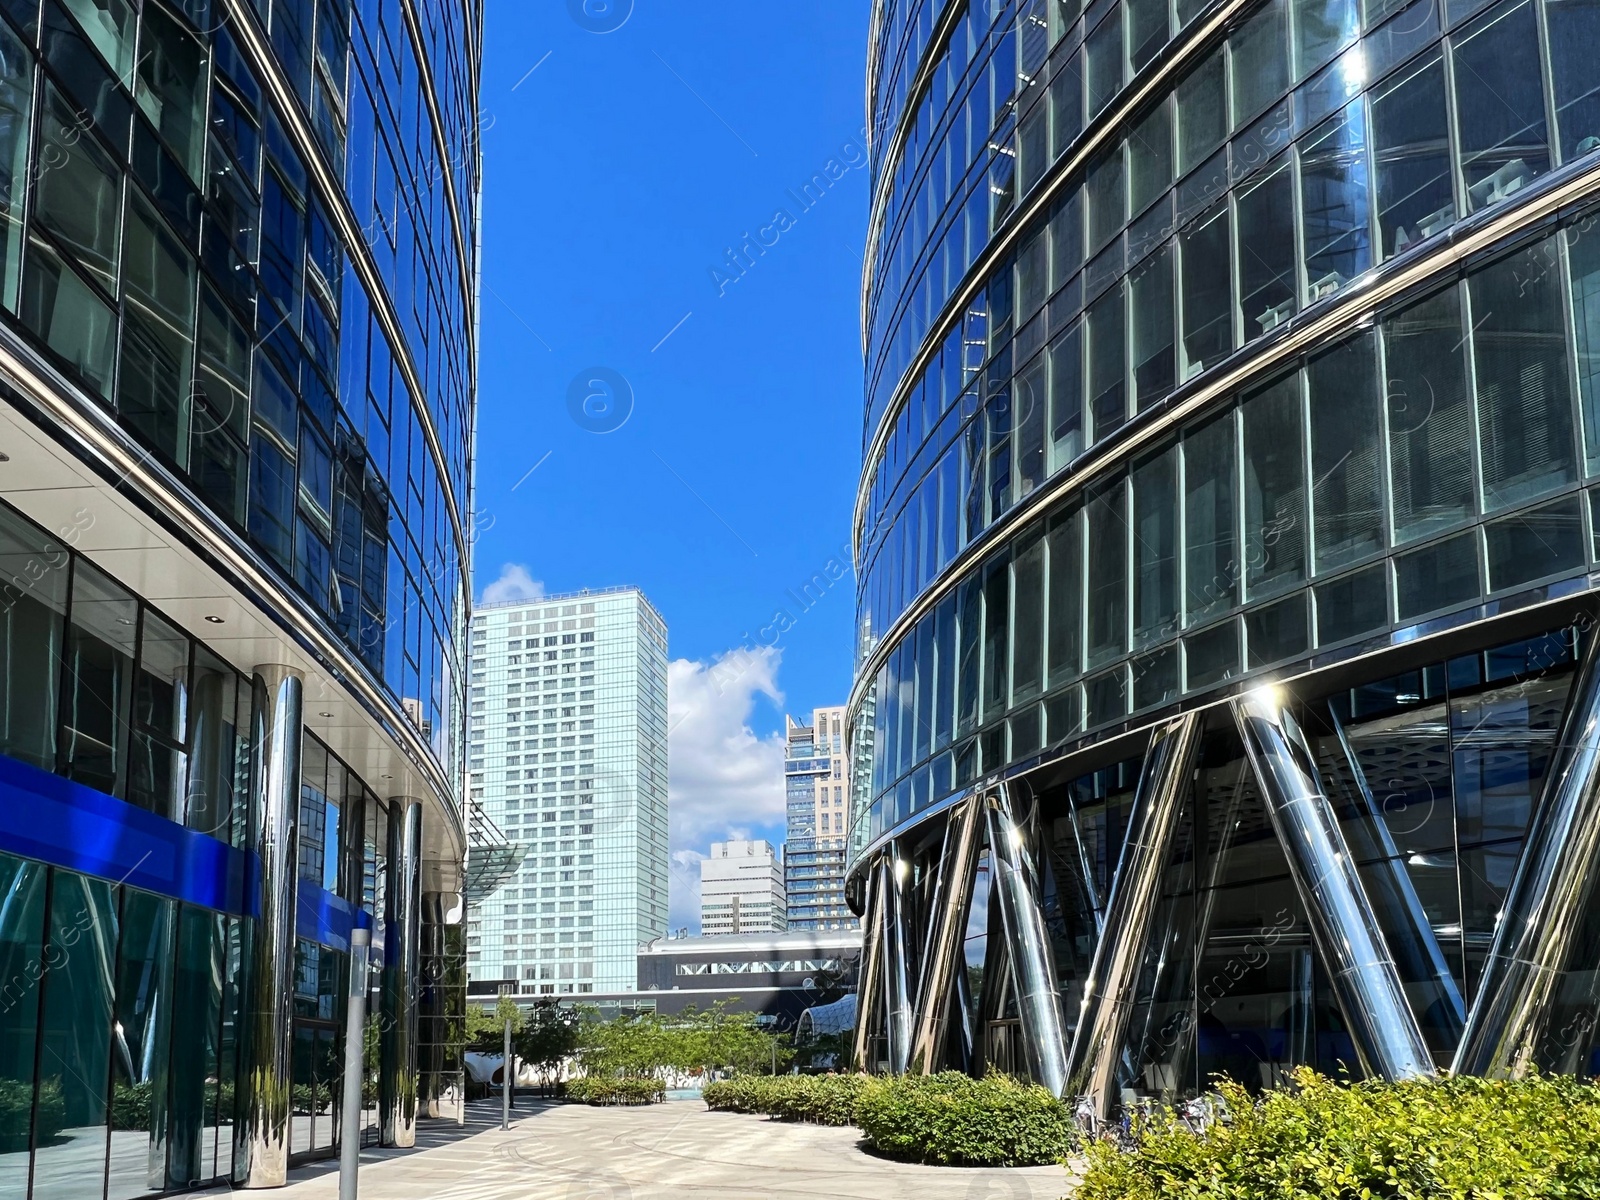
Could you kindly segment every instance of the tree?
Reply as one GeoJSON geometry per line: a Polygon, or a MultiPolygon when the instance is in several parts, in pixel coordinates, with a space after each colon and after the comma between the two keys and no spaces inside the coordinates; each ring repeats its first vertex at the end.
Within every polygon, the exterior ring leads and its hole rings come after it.
{"type": "Polygon", "coordinates": [[[512,996],[502,995],[494,1008],[479,1006],[468,1007],[466,1018],[466,1049],[489,1054],[503,1053],[505,1024],[508,1019],[512,1022],[513,1036],[523,1029],[525,1020],[523,1012],[512,996]]]}
{"type": "Polygon", "coordinates": [[[578,1047],[581,1016],[576,1011],[545,1002],[534,1007],[520,1032],[513,1039],[514,1050],[518,1057],[538,1069],[546,1085],[551,1083],[563,1063],[575,1053],[578,1047]]]}

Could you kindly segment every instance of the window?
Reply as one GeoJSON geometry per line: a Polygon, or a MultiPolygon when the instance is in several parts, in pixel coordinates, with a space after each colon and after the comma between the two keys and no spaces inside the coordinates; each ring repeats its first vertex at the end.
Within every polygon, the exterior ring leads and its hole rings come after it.
{"type": "Polygon", "coordinates": [[[1596,49],[1600,47],[1600,4],[1593,0],[1546,0],[1544,7],[1547,22],[1558,141],[1562,162],[1570,161],[1600,148],[1600,88],[1596,84],[1594,66],[1596,49]]]}
{"type": "Polygon", "coordinates": [[[1577,473],[1560,272],[1558,268],[1559,239],[1549,239],[1469,276],[1468,288],[1473,319],[1472,349],[1479,404],[1478,419],[1484,506],[1488,512],[1526,501],[1576,481],[1577,473]]]}
{"type": "Polygon", "coordinates": [[[1189,624],[1200,623],[1213,614],[1226,611],[1237,603],[1243,567],[1238,555],[1236,447],[1236,417],[1231,409],[1186,434],[1184,441],[1186,600],[1189,624]]]}
{"type": "Polygon", "coordinates": [[[1254,185],[1240,190],[1236,202],[1238,218],[1238,262],[1240,303],[1246,340],[1268,332],[1296,311],[1294,202],[1291,171],[1286,165],[1254,185]]]}
{"type": "Polygon", "coordinates": [[[1133,468],[1131,475],[1133,495],[1133,554],[1132,573],[1133,595],[1133,629],[1135,645],[1146,645],[1170,636],[1176,630],[1178,613],[1177,448],[1175,444],[1133,468]]]}
{"type": "Polygon", "coordinates": [[[1301,440],[1300,383],[1298,375],[1290,375],[1241,402],[1243,434],[1242,480],[1244,489],[1246,587],[1248,600],[1264,596],[1304,577],[1305,524],[1301,440]]]}
{"type": "Polygon", "coordinates": [[[1176,89],[1178,124],[1178,173],[1182,175],[1205,160],[1222,142],[1228,131],[1227,103],[1223,54],[1219,48],[1182,81],[1176,89]]]}
{"type": "Polygon", "coordinates": [[[1306,287],[1305,303],[1311,303],[1334,292],[1367,269],[1371,264],[1364,118],[1360,99],[1332,117],[1302,142],[1300,149],[1301,216],[1306,287]]]}
{"type": "Polygon", "coordinates": [[[1457,125],[1468,212],[1477,211],[1510,196],[1536,176],[1549,170],[1549,158],[1538,32],[1531,0],[1512,9],[1491,15],[1483,24],[1456,42],[1453,55],[1457,125]]]}
{"type": "Polygon", "coordinates": [[[1181,279],[1182,375],[1187,379],[1226,356],[1233,348],[1233,309],[1231,297],[1231,260],[1227,203],[1219,204],[1212,214],[1194,221],[1179,237],[1181,279]]]}
{"type": "Polygon", "coordinates": [[[1312,498],[1317,571],[1325,573],[1383,548],[1381,421],[1375,353],[1375,336],[1369,333],[1313,359],[1307,366],[1310,414],[1312,498]]]}
{"type": "Polygon", "coordinates": [[[1442,230],[1454,220],[1443,66],[1437,54],[1372,93],[1373,159],[1375,165],[1381,257],[1387,258],[1442,230]]]}
{"type": "Polygon", "coordinates": [[[1458,293],[1454,286],[1383,321],[1383,338],[1395,539],[1404,542],[1446,529],[1467,519],[1474,511],[1472,465],[1472,409],[1463,364],[1464,345],[1458,293]]]}

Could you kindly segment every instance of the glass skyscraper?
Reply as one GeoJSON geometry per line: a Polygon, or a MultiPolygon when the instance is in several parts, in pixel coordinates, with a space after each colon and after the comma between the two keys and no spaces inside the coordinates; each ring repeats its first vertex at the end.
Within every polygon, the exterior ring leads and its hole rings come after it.
{"type": "Polygon", "coordinates": [[[844,707],[834,706],[813,709],[809,726],[786,716],[785,763],[786,837],[783,860],[788,929],[797,931],[851,929],[858,924],[844,897],[844,875],[850,807],[849,774],[844,744],[844,707]]]}
{"type": "Polygon", "coordinates": [[[0,1197],[129,1197],[207,1184],[280,1185],[291,1160],[334,1151],[354,933],[372,937],[364,1125],[342,1135],[410,1146],[417,1116],[444,1111],[461,1090],[448,1032],[466,997],[461,925],[468,489],[475,383],[480,15],[476,0],[3,0],[0,16],[0,907],[0,1197]]]}
{"type": "Polygon", "coordinates": [[[867,406],[856,524],[860,661],[850,707],[856,800],[848,891],[866,926],[858,1061],[886,1071],[997,1067],[1028,1072],[1103,1121],[1136,1103],[1192,1098],[1220,1071],[1258,1089],[1299,1065],[1377,1075],[1599,1071],[1596,858],[1600,781],[1591,745],[1600,699],[1594,628],[1600,452],[1600,7],[1588,0],[1000,0],[879,0],[868,62],[874,186],[863,292],[867,406]]]}
{"type": "Polygon", "coordinates": [[[619,587],[483,606],[472,617],[470,705],[469,803],[487,816],[524,855],[514,876],[469,909],[467,947],[470,993],[563,996],[634,991],[636,985],[639,946],[668,932],[667,629],[660,615],[638,589],[619,587]]]}

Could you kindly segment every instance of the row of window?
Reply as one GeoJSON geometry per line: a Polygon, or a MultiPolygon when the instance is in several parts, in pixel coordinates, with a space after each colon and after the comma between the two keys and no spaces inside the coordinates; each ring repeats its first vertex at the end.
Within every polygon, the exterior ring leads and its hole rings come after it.
{"type": "MultiPolygon", "coordinates": [[[[872,795],[883,793],[914,772],[938,795],[1066,737],[1324,647],[1366,639],[1481,600],[1583,573],[1594,557],[1593,524],[1579,483],[1599,470],[1600,243],[1586,219],[1451,282],[1440,291],[1383,316],[1377,326],[1189,424],[1178,436],[1084,487],[1005,545],[949,592],[893,649],[877,674],[871,707],[872,795]]],[[[956,495],[933,510],[953,514],[982,499],[958,478],[956,495]]]]}
{"type": "MultiPolygon", "coordinates": [[[[1442,228],[1459,211],[1478,211],[1584,147],[1589,112],[1559,71],[1540,73],[1538,21],[1545,10],[1570,42],[1600,46],[1600,8],[1576,10],[1573,0],[1523,1],[1497,7],[1451,37],[1447,51],[1424,53],[1376,88],[1317,120],[1297,139],[1289,101],[1269,114],[1271,138],[1252,130],[1212,155],[1207,141],[1194,154],[1209,161],[1174,191],[1168,187],[1194,79],[1210,79],[1208,108],[1227,112],[1222,50],[1144,120],[1133,135],[1090,169],[1083,199],[1074,192],[997,277],[909,394],[874,477],[864,539],[866,615],[880,631],[950,556],[1053,474],[1184,382],[1366,271],[1385,248],[1389,255],[1442,228]],[[983,474],[988,459],[988,487],[931,549],[925,543],[938,475],[970,481],[983,474]],[[1488,101],[1494,95],[1517,98],[1530,122],[1497,128],[1483,105],[1510,112],[1512,100],[1488,101]],[[1548,139],[1541,79],[1552,83],[1559,144],[1548,139]],[[1112,239],[1080,272],[1084,244],[1094,247],[1112,239]],[[1447,88],[1447,79],[1474,79],[1471,88],[1447,88]],[[894,585],[879,576],[902,571],[894,585]]],[[[1278,0],[1255,19],[1273,17],[1278,0]]]]}
{"type": "MultiPolygon", "coordinates": [[[[1274,0],[1249,18],[1125,131],[1125,136],[1093,162],[1050,222],[1021,239],[1025,249],[1002,269],[964,322],[989,324],[987,308],[996,307],[999,328],[957,329],[949,336],[973,371],[989,345],[1023,323],[1070,279],[1079,292],[1065,308],[1088,300],[1164,246],[1175,256],[1174,230],[1190,256],[1216,274],[1212,288],[1187,294],[1186,360],[1164,380],[1154,364],[1141,382],[1148,388],[1171,385],[1233,347],[1275,327],[1302,306],[1340,289],[1357,273],[1512,193],[1551,166],[1586,154],[1596,142],[1582,55],[1600,39],[1589,4],[1562,0],[1534,8],[1505,7],[1456,31],[1441,57],[1425,55],[1444,25],[1459,26],[1476,6],[1424,0],[1403,9],[1344,0],[1274,0]],[[1226,243],[1230,220],[1240,245],[1266,238],[1272,256],[1261,264],[1242,250],[1231,263],[1226,243]],[[1228,312],[1234,283],[1242,311],[1237,320],[1228,312]],[[1232,203],[1216,203],[1232,187],[1232,203]]],[[[953,249],[930,256],[920,290],[880,286],[885,295],[908,297],[917,332],[901,337],[901,357],[871,390],[868,430],[874,430],[892,389],[983,240],[944,234],[953,249]]],[[[1062,152],[1082,127],[1076,98],[1063,114],[1055,103],[1036,105],[1031,143],[1062,152]]],[[[1075,98],[1080,81],[1075,70],[1064,75],[1075,98]]],[[[887,470],[892,489],[903,457],[887,470]]],[[[943,231],[937,210],[924,225],[943,231]]]]}

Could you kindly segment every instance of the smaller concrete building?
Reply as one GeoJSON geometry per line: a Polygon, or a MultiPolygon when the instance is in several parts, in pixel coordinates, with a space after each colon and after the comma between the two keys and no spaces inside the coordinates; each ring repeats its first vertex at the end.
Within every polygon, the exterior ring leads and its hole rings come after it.
{"type": "Polygon", "coordinates": [[[702,935],[709,936],[783,932],[786,928],[786,896],[782,862],[778,853],[765,840],[731,840],[712,844],[710,855],[700,862],[702,935]]]}

